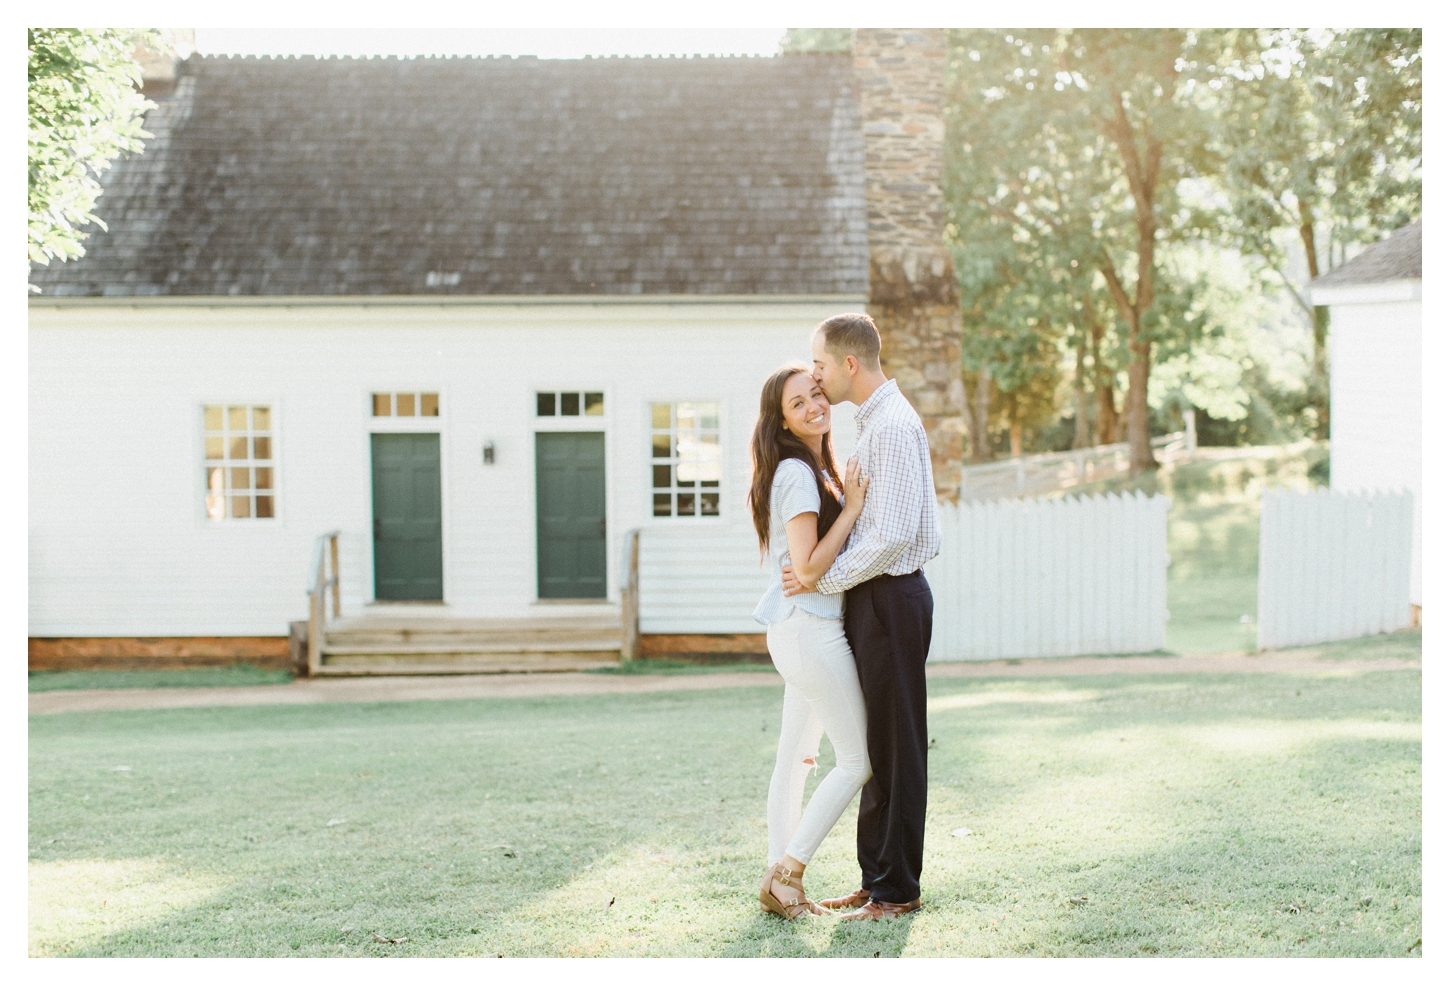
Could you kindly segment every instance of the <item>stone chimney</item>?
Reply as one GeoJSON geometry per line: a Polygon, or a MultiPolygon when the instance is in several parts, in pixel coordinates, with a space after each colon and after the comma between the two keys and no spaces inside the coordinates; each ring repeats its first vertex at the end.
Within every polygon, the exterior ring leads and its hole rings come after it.
{"type": "Polygon", "coordinates": [[[944,130],[943,109],[946,63],[946,30],[937,29],[852,29],[852,51],[862,113],[870,273],[868,311],[881,331],[883,371],[896,381],[923,421],[931,448],[937,496],[955,498],[960,490],[966,399],[961,367],[961,323],[959,290],[951,257],[944,243],[944,130]]]}
{"type": "Polygon", "coordinates": [[[167,50],[162,53],[138,46],[133,53],[141,68],[142,80],[141,93],[151,99],[163,99],[169,97],[175,89],[179,64],[196,51],[194,28],[162,28],[162,34],[167,50]]]}

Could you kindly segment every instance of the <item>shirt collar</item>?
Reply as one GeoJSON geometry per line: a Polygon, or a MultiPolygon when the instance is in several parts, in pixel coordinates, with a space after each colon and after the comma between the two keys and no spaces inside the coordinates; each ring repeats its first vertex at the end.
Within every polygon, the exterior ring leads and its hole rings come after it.
{"type": "Polygon", "coordinates": [[[855,418],[859,435],[869,419],[874,413],[886,400],[888,395],[892,393],[899,393],[899,387],[894,379],[888,379],[885,383],[878,387],[859,408],[855,418]]]}

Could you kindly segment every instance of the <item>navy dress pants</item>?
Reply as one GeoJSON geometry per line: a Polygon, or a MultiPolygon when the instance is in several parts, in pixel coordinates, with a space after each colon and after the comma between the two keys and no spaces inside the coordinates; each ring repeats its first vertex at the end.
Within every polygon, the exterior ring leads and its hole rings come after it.
{"type": "Polygon", "coordinates": [[[927,735],[925,665],[932,632],[933,596],[924,575],[920,571],[902,576],[881,575],[846,592],[844,630],[854,656],[866,707],[866,743],[872,774],[861,792],[857,839],[863,887],[875,900],[907,904],[920,896],[927,793],[927,735]]]}

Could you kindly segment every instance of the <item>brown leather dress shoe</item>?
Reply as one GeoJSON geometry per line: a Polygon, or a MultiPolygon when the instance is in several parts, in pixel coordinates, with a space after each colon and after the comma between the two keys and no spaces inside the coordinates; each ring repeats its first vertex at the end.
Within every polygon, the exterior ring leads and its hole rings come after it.
{"type": "Polygon", "coordinates": [[[860,907],[870,901],[870,892],[864,889],[858,889],[850,894],[842,897],[823,900],[819,901],[819,906],[829,909],[848,909],[860,907]]]}
{"type": "Polygon", "coordinates": [[[883,917],[890,919],[902,916],[921,908],[922,900],[918,898],[908,903],[898,903],[870,900],[858,909],[842,917],[842,921],[863,920],[876,921],[883,917]]]}

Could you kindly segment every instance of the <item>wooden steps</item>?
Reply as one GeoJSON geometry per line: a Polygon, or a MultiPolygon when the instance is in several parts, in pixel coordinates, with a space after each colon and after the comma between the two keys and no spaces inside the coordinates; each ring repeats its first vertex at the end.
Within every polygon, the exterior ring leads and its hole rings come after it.
{"type": "Polygon", "coordinates": [[[600,607],[602,613],[583,615],[546,615],[524,618],[459,618],[440,616],[392,616],[380,614],[336,620],[327,627],[321,646],[320,675],[398,675],[573,671],[617,665],[620,659],[621,625],[616,607],[600,607]]]}

